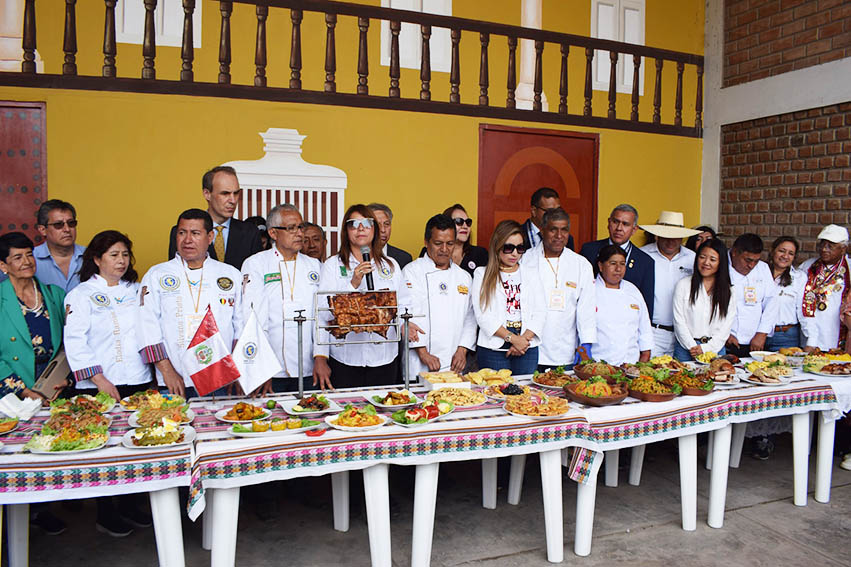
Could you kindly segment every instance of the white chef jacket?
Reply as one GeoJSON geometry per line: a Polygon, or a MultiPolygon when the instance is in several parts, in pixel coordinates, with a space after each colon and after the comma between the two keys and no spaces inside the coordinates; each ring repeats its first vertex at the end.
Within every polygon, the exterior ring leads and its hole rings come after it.
{"type": "MultiPolygon", "coordinates": [[[[479,329],[477,345],[496,351],[506,342],[495,334],[498,329],[505,326],[508,318],[505,292],[499,282],[492,294],[488,308],[482,311],[480,300],[484,275],[486,267],[479,267],[474,272],[471,300],[479,329]]],[[[544,298],[544,292],[536,270],[521,262],[518,272],[521,279],[521,289],[519,293],[521,316],[521,335],[528,329],[535,335],[530,341],[530,348],[540,345],[546,317],[546,304],[544,298]]]]}
{"type": "Polygon", "coordinates": [[[546,315],[539,352],[539,365],[556,366],[573,363],[577,344],[596,342],[597,337],[596,316],[596,294],[592,267],[584,257],[566,248],[562,252],[558,258],[545,258],[543,244],[539,244],[524,255],[523,261],[531,270],[535,270],[543,288],[546,315]]]}
{"type": "Polygon", "coordinates": [[[691,286],[691,278],[684,278],[676,284],[673,300],[674,326],[677,340],[682,347],[688,350],[698,345],[696,338],[711,337],[710,341],[701,345],[703,351],[718,353],[725,345],[736,317],[735,287],[733,288],[725,317],[721,317],[718,312],[710,319],[712,312],[712,298],[701,284],[693,305],[690,300],[691,286]]]}
{"type": "Polygon", "coordinates": [[[70,291],[65,297],[66,318],[63,338],[67,359],[77,381],[77,388],[98,388],[89,378],[101,372],[113,385],[134,385],[148,383],[151,379],[150,370],[139,354],[140,347],[137,335],[138,284],[121,280],[116,286],[108,286],[107,281],[97,274],[70,291]]]}
{"type": "Polygon", "coordinates": [[[653,346],[653,336],[647,306],[638,288],[630,282],[622,280],[618,289],[607,288],[602,276],[598,275],[595,282],[597,311],[596,315],[597,333],[597,341],[592,344],[592,355],[597,360],[604,360],[610,364],[617,365],[637,362],[641,351],[651,350],[653,346]]]}
{"type": "MultiPolygon", "coordinates": [[[[314,355],[330,356],[339,362],[348,366],[377,367],[391,363],[399,354],[399,345],[397,332],[395,326],[391,325],[385,338],[375,333],[351,332],[342,340],[334,338],[327,330],[321,329],[314,336],[314,355]],[[395,342],[385,342],[377,344],[346,344],[355,341],[377,341],[391,340],[395,342]],[[332,347],[327,343],[335,343],[332,347]]],[[[397,291],[397,322],[403,321],[398,317],[408,308],[413,313],[410,293],[398,264],[394,259],[387,257],[387,264],[377,265],[376,260],[372,259],[374,287],[376,291],[397,291]]],[[[320,291],[334,292],[349,291],[367,292],[367,279],[365,275],[357,288],[353,288],[351,282],[354,270],[358,263],[354,256],[350,256],[348,266],[344,266],[337,254],[323,262],[320,274],[320,291]]],[[[318,311],[317,321],[320,326],[329,325],[334,315],[329,311],[318,311]]],[[[322,295],[317,298],[320,307],[328,308],[327,295],[322,295]]]]}
{"type": "MultiPolygon", "coordinates": [[[[411,292],[414,315],[424,314],[426,317],[418,317],[410,320],[424,330],[425,334],[420,336],[418,340],[410,344],[411,349],[425,347],[428,352],[440,359],[441,371],[449,370],[452,358],[459,346],[472,350],[476,347],[477,325],[472,307],[470,291],[472,280],[469,274],[457,265],[450,263],[449,268],[444,270],[438,269],[430,257],[426,255],[408,264],[403,270],[407,286],[411,292]]],[[[428,370],[415,351],[409,352],[409,376],[415,376],[420,372],[428,370]]]]}
{"type": "MultiPolygon", "coordinates": [[[[293,321],[284,321],[296,317],[296,310],[302,310],[305,317],[310,318],[314,316],[315,293],[319,288],[321,265],[319,261],[300,253],[296,255],[295,261],[284,263],[283,257],[275,247],[255,254],[246,259],[242,266],[243,298],[243,319],[247,321],[252,307],[283,369],[274,377],[298,377],[298,325],[293,321]]],[[[303,339],[302,359],[304,376],[312,376],[313,362],[313,321],[307,321],[302,325],[303,339]]]]}
{"type": "Polygon", "coordinates": [[[736,271],[731,262],[729,264],[730,279],[733,286],[732,292],[736,302],[736,318],[731,329],[731,333],[738,341],[740,345],[748,345],[757,332],[762,332],[769,336],[773,334],[778,315],[777,287],[774,282],[771,270],[765,262],[759,261],[757,265],[745,276],[736,271]]]}
{"type": "MultiPolygon", "coordinates": [[[[144,359],[152,363],[167,357],[175,369],[183,378],[186,387],[194,387],[189,374],[184,371],[182,357],[205,315],[207,306],[210,306],[218,328],[227,348],[232,349],[234,341],[240,336],[243,326],[241,280],[241,274],[234,267],[207,257],[201,269],[190,271],[178,254],[172,260],[153,266],[143,277],[139,294],[139,325],[141,352],[144,359]],[[190,285],[190,279],[197,282],[190,285]]],[[[165,386],[161,373],[157,369],[157,379],[160,386],[165,386]]]]}
{"type": "Polygon", "coordinates": [[[816,309],[813,317],[807,317],[803,315],[802,307],[803,297],[803,288],[806,284],[808,275],[808,269],[819,258],[813,258],[801,264],[799,268],[803,278],[801,299],[798,304],[803,330],[807,338],[806,346],[817,347],[822,350],[829,350],[838,346],[840,331],[840,311],[842,299],[848,290],[844,289],[839,292],[834,292],[827,296],[827,307],[823,312],[816,309]]]}

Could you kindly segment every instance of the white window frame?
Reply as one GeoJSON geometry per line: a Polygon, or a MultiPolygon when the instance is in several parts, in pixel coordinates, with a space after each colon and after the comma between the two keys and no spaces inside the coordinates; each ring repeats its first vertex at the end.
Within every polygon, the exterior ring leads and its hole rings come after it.
{"type": "MultiPolygon", "coordinates": [[[[617,37],[611,38],[616,41],[626,42],[625,15],[626,10],[633,10],[639,12],[639,25],[636,31],[637,38],[627,43],[645,45],[645,0],[591,0],[591,37],[599,38],[598,13],[598,6],[603,5],[612,6],[615,10],[617,37]]],[[[610,63],[608,51],[595,50],[592,68],[592,89],[600,91],[609,91],[609,79],[610,63]]],[[[633,59],[631,54],[619,53],[616,74],[616,93],[632,93],[633,59]]],[[[639,72],[639,95],[644,95],[644,73],[646,61],[646,57],[642,57],[639,72]]]]}
{"type": "MultiPolygon", "coordinates": [[[[156,35],[155,40],[157,46],[165,46],[182,47],[183,20],[184,16],[182,5],[182,0],[159,0],[154,13],[156,35]],[[173,4],[171,12],[176,13],[179,6],[180,22],[171,22],[172,32],[167,34],[163,32],[164,27],[165,9],[166,4],[173,4]]],[[[132,23],[132,29],[125,29],[124,10],[126,2],[136,2],[142,5],[142,0],[118,0],[115,8],[116,30],[116,42],[131,44],[142,45],[144,37],[144,11],[143,9],[141,21],[132,23]]],[[[203,0],[197,0],[193,16],[193,44],[195,49],[202,48],[202,10],[203,0]]]]}
{"type": "MultiPolygon", "coordinates": [[[[399,36],[400,68],[420,69],[422,50],[421,30],[419,25],[403,22],[399,36]]],[[[430,67],[432,72],[451,72],[451,31],[447,28],[432,27],[429,43],[430,51],[430,67]]],[[[419,12],[450,16],[452,15],[452,0],[381,0],[381,6],[387,8],[402,9],[419,12]]],[[[390,67],[390,58],[391,34],[388,21],[382,19],[381,24],[380,59],[380,65],[390,67]]]]}

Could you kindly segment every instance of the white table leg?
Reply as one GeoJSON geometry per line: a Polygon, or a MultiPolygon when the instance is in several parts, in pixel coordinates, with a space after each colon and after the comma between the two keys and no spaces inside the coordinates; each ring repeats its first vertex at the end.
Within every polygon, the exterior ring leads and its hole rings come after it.
{"type": "Polygon", "coordinates": [[[30,504],[15,504],[6,506],[7,515],[8,517],[9,567],[28,567],[28,562],[29,528],[30,504]]]}
{"type": "Polygon", "coordinates": [[[744,441],[747,427],[747,423],[738,423],[733,424],[732,435],[730,461],[729,466],[732,468],[739,468],[742,454],[744,441]]]}
{"type": "Polygon", "coordinates": [[[349,470],[331,474],[333,510],[333,520],[334,530],[342,532],[348,532],[350,524],[350,501],[349,478],[349,470]]]}
{"type": "Polygon", "coordinates": [[[561,463],[563,467],[569,467],[571,458],[568,447],[564,449],[562,449],[561,454],[561,463]]]}
{"type": "Polygon", "coordinates": [[[150,492],[149,495],[159,563],[159,567],[184,567],[185,563],[180,508],[177,487],[150,492]]]}
{"type": "Polygon", "coordinates": [[[525,454],[511,456],[509,483],[507,500],[510,505],[518,505],[520,501],[525,471],[526,458],[525,454]]]}
{"type": "Polygon", "coordinates": [[[705,467],[706,470],[712,470],[712,462],[714,439],[714,431],[708,431],[708,439],[706,456],[705,467]]]}
{"type": "Polygon", "coordinates": [[[560,450],[559,449],[539,453],[540,463],[543,501],[548,562],[561,563],[564,557],[564,530],[563,519],[561,462],[560,450]]]}
{"type": "Polygon", "coordinates": [[[414,502],[414,508],[411,567],[429,567],[432,547],[434,520],[439,471],[439,462],[422,465],[417,465],[416,470],[414,502]]]}
{"type": "Polygon", "coordinates": [[[497,497],[497,458],[482,459],[482,506],[487,509],[495,509],[497,497]]]}
{"type": "Polygon", "coordinates": [[[732,426],[728,425],[723,428],[715,431],[712,449],[713,457],[713,464],[710,479],[708,526],[715,528],[723,527],[730,453],[732,430],[732,426]]]}
{"type": "Polygon", "coordinates": [[[697,435],[686,435],[678,439],[680,481],[682,526],[684,531],[696,531],[697,502],[697,435]]]}
{"type": "Polygon", "coordinates": [[[213,510],[213,498],[206,498],[205,508],[202,514],[202,548],[209,551],[212,549],[213,533],[212,535],[213,525],[213,519],[214,515],[213,510]]]}
{"type": "Polygon", "coordinates": [[[820,414],[814,414],[814,419],[818,420],[818,432],[817,457],[815,487],[815,492],[814,497],[817,502],[826,503],[830,500],[831,479],[832,473],[834,440],[835,432],[835,421],[829,417],[829,412],[820,412],[820,414]]]}
{"type": "Polygon", "coordinates": [[[390,518],[389,508],[388,465],[384,464],[377,464],[363,470],[363,476],[371,558],[371,566],[376,567],[391,567],[391,553],[390,518]]]}
{"type": "Polygon", "coordinates": [[[807,448],[808,442],[807,438],[809,418],[807,413],[793,414],[792,419],[793,447],[793,468],[794,472],[793,483],[793,503],[797,506],[806,506],[807,502],[808,474],[808,452],[807,448]]]}
{"type": "Polygon", "coordinates": [[[240,488],[224,488],[208,489],[209,496],[214,502],[214,514],[212,518],[212,536],[211,567],[234,567],[236,549],[240,488]]]}
{"type": "Polygon", "coordinates": [[[597,481],[597,472],[592,472],[585,483],[578,483],[577,488],[576,515],[574,553],[579,556],[588,556],[591,550],[597,481]]]}
{"type": "Polygon", "coordinates": [[[813,423],[814,419],[820,417],[814,412],[808,412],[808,428],[807,445],[807,449],[808,455],[811,454],[812,443],[813,435],[812,436],[813,430],[813,423]]]}
{"type": "Polygon", "coordinates": [[[608,487],[618,487],[618,481],[619,455],[619,450],[604,451],[605,481],[605,485],[608,487]]]}
{"type": "Polygon", "coordinates": [[[631,452],[631,456],[629,472],[629,484],[635,486],[639,486],[640,484],[646,445],[641,445],[632,447],[631,452]]]}

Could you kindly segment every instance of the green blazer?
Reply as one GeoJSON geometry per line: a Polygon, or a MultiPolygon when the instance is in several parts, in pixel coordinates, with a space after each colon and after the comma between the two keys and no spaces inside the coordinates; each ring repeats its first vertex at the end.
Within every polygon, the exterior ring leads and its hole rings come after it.
{"type": "MultiPolygon", "coordinates": [[[[35,384],[35,357],[32,346],[31,336],[11,281],[7,279],[0,283],[0,379],[15,373],[29,388],[35,384]]],[[[50,316],[51,338],[55,354],[61,346],[65,313],[63,304],[65,293],[62,289],[54,285],[43,284],[36,279],[50,316]]]]}

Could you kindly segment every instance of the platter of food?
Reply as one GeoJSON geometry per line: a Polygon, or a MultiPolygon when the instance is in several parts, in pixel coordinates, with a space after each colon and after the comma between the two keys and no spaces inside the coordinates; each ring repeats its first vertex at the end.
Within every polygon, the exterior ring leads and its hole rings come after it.
{"type": "Polygon", "coordinates": [[[19,420],[16,418],[0,418],[0,435],[6,434],[17,429],[19,425],[19,420]]]}
{"type": "Polygon", "coordinates": [[[441,400],[435,403],[427,403],[417,407],[400,409],[390,415],[392,420],[396,425],[406,427],[418,427],[437,420],[451,413],[454,409],[454,405],[450,401],[441,400]]]}
{"type": "Polygon", "coordinates": [[[763,370],[758,369],[746,377],[742,377],[742,381],[752,384],[762,386],[774,387],[786,385],[790,383],[790,378],[785,376],[774,376],[763,370]]]}
{"type": "Polygon", "coordinates": [[[380,391],[375,393],[365,394],[363,396],[366,401],[377,407],[384,408],[396,408],[416,405],[422,401],[407,389],[398,390],[380,391]]]}
{"type": "Polygon", "coordinates": [[[511,370],[507,369],[494,370],[489,368],[484,368],[477,371],[468,373],[465,378],[473,384],[489,386],[505,384],[514,382],[511,370]]]}
{"type": "Polygon", "coordinates": [[[579,380],[577,376],[566,373],[563,367],[557,367],[546,370],[548,371],[541,373],[536,371],[533,375],[532,382],[536,385],[544,388],[561,390],[567,384],[575,382],[579,380]]]}
{"type": "Polygon", "coordinates": [[[759,370],[759,377],[765,376],[774,377],[791,377],[794,373],[794,369],[780,359],[769,361],[765,360],[761,361],[753,361],[746,364],[744,369],[752,374],[756,374],[759,370]]]}
{"type": "Polygon", "coordinates": [[[584,405],[599,407],[617,404],[623,401],[628,395],[628,391],[626,385],[622,383],[610,384],[602,377],[596,377],[589,380],[584,380],[574,383],[565,385],[564,390],[567,397],[571,400],[584,405]]]}
{"type": "Polygon", "coordinates": [[[574,366],[573,371],[578,378],[584,380],[588,380],[595,376],[600,376],[614,382],[614,377],[622,373],[620,369],[603,361],[587,360],[583,360],[574,366]]]}
{"type": "Polygon", "coordinates": [[[375,429],[381,427],[388,421],[388,417],[377,413],[373,405],[368,405],[364,408],[360,408],[350,405],[346,405],[342,413],[335,415],[326,416],[324,422],[333,428],[344,431],[353,432],[365,431],[375,429]]]}
{"type": "Polygon", "coordinates": [[[567,400],[561,397],[551,396],[541,392],[533,392],[527,395],[514,396],[507,398],[504,407],[506,412],[516,417],[539,420],[551,419],[565,417],[569,411],[569,405],[567,400]]]}
{"type": "Polygon", "coordinates": [[[340,294],[328,296],[328,305],[333,315],[329,330],[330,334],[338,339],[343,339],[351,332],[360,333],[373,332],[387,339],[388,331],[396,317],[397,296],[395,291],[371,291],[340,294]]]}
{"type": "Polygon", "coordinates": [[[104,392],[98,392],[96,396],[86,395],[77,395],[70,398],[58,398],[50,402],[50,408],[51,416],[58,413],[69,412],[90,411],[100,413],[107,413],[115,406],[116,402],[113,398],[104,392]]]}
{"type": "Polygon", "coordinates": [[[34,454],[54,454],[58,453],[69,454],[88,452],[100,449],[107,444],[109,437],[108,433],[80,432],[68,430],[56,435],[35,434],[25,445],[23,449],[34,454]]]}
{"type": "Polygon", "coordinates": [[[531,393],[531,387],[523,385],[513,384],[494,385],[489,386],[482,391],[488,398],[498,401],[503,401],[510,396],[527,394],[531,393]]]}
{"type": "Polygon", "coordinates": [[[278,405],[282,408],[284,412],[292,416],[317,416],[330,413],[338,413],[344,409],[333,400],[321,394],[313,394],[307,395],[298,400],[279,401],[278,405]]]}
{"type": "Polygon", "coordinates": [[[321,428],[324,424],[320,421],[297,417],[288,419],[276,418],[266,421],[267,420],[253,421],[246,424],[236,423],[228,429],[228,433],[236,437],[252,438],[284,435],[307,432],[321,428]]]}
{"type": "Polygon", "coordinates": [[[151,389],[144,391],[135,393],[119,401],[122,408],[128,411],[135,411],[147,407],[151,407],[158,408],[182,406],[186,404],[185,398],[175,394],[161,393],[156,390],[151,389]]]}
{"type": "Polygon", "coordinates": [[[686,368],[685,364],[669,355],[662,355],[660,356],[654,357],[649,360],[649,364],[655,368],[664,368],[675,371],[681,370],[686,368]]]}
{"type": "Polygon", "coordinates": [[[166,419],[184,424],[190,424],[195,418],[195,414],[193,410],[189,409],[188,405],[183,405],[164,408],[155,408],[147,406],[132,413],[128,419],[128,425],[131,427],[149,427],[161,423],[162,419],[166,419]]]}
{"type": "Polygon", "coordinates": [[[183,445],[192,443],[196,437],[196,432],[193,427],[180,424],[170,420],[164,419],[160,425],[148,427],[140,427],[127,431],[122,438],[121,443],[124,447],[132,449],[156,449],[165,447],[183,445]]]}
{"type": "Polygon", "coordinates": [[[22,449],[35,454],[76,453],[96,450],[106,445],[109,439],[108,429],[112,421],[112,417],[104,415],[92,409],[83,409],[83,405],[72,404],[60,412],[53,412],[49,419],[43,424],[39,434],[33,435],[22,449]]]}
{"type": "Polygon", "coordinates": [[[851,363],[840,362],[838,363],[829,363],[822,366],[811,366],[805,370],[812,374],[826,377],[851,376],[851,363]]]}
{"type": "Polygon", "coordinates": [[[239,402],[230,408],[226,408],[218,411],[214,414],[215,418],[221,421],[229,423],[246,422],[265,419],[271,415],[271,412],[261,407],[251,404],[243,402],[239,402]]]}
{"type": "Polygon", "coordinates": [[[682,395],[697,396],[707,395],[714,390],[715,382],[705,374],[696,374],[687,370],[683,370],[667,376],[669,377],[662,381],[666,385],[670,387],[675,385],[680,387],[682,395]]]}
{"type": "Polygon", "coordinates": [[[441,400],[451,402],[455,408],[472,408],[481,406],[487,402],[487,398],[484,393],[469,389],[457,388],[443,388],[431,391],[426,397],[426,401],[430,403],[440,402],[441,400]]]}
{"type": "Polygon", "coordinates": [[[439,372],[422,372],[420,375],[423,384],[427,390],[439,389],[444,387],[467,388],[471,388],[471,382],[455,372],[449,371],[443,371],[439,372]]]}
{"type": "Polygon", "coordinates": [[[651,402],[662,402],[671,400],[678,396],[680,392],[680,388],[675,385],[669,386],[651,376],[645,376],[643,375],[631,380],[628,385],[629,395],[634,398],[642,401],[651,402]]]}

